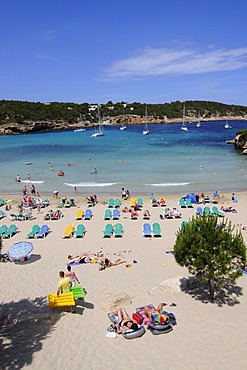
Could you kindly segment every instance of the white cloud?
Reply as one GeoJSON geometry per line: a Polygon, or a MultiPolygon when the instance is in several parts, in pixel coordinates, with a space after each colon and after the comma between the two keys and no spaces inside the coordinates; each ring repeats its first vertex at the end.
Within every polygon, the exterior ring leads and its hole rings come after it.
{"type": "Polygon", "coordinates": [[[182,74],[197,74],[232,70],[236,70],[247,67],[247,48],[243,48],[228,50],[222,49],[214,50],[210,49],[210,50],[202,53],[192,49],[176,50],[178,49],[158,49],[146,48],[139,52],[134,56],[127,59],[116,61],[111,67],[106,70],[106,74],[108,78],[129,77],[135,77],[156,76],[182,74]]]}
{"type": "Polygon", "coordinates": [[[35,54],[34,57],[38,59],[39,59],[53,63],[60,63],[60,61],[53,58],[45,54],[35,54]]]}

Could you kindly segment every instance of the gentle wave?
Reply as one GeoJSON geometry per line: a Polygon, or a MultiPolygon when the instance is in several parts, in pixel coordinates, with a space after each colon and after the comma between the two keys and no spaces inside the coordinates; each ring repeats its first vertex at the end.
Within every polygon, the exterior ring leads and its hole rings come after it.
{"type": "Polygon", "coordinates": [[[151,186],[162,187],[177,186],[183,186],[195,183],[193,182],[185,182],[181,183],[157,183],[149,184],[145,184],[143,185],[151,186]]]}
{"type": "Polygon", "coordinates": [[[25,183],[40,184],[46,182],[44,180],[40,181],[32,180],[23,180],[20,182],[25,183]]]}
{"type": "Polygon", "coordinates": [[[86,182],[82,183],[76,183],[72,184],[68,183],[63,183],[66,185],[72,187],[107,187],[119,184],[119,183],[116,182],[112,183],[101,183],[89,182],[86,182]]]}

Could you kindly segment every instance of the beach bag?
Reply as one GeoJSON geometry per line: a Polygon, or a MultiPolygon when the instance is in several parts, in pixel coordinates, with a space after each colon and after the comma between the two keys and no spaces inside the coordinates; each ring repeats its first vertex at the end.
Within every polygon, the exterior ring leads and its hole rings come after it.
{"type": "Polygon", "coordinates": [[[138,312],[132,314],[132,319],[136,321],[139,325],[142,324],[143,320],[143,319],[142,315],[138,312]]]}

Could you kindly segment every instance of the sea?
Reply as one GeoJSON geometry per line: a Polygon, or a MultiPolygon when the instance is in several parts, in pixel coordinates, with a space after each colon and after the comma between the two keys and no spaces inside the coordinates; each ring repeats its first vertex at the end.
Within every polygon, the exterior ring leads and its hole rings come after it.
{"type": "Polygon", "coordinates": [[[29,190],[32,183],[41,195],[58,191],[60,195],[70,195],[76,193],[84,195],[100,194],[111,195],[120,194],[122,188],[129,190],[131,195],[170,194],[206,193],[215,191],[228,192],[246,190],[247,186],[247,156],[241,154],[241,150],[237,150],[234,145],[226,144],[227,140],[234,139],[237,131],[241,129],[247,128],[247,121],[230,121],[230,128],[225,130],[223,121],[201,122],[201,127],[197,127],[195,122],[187,123],[188,131],[181,131],[181,124],[149,124],[149,135],[142,135],[144,127],[140,125],[129,125],[126,130],[121,131],[119,126],[105,126],[105,136],[92,138],[93,129],[88,129],[83,132],[63,131],[18,135],[0,136],[0,193],[20,194],[21,189],[25,184],[29,190]],[[18,174],[21,179],[20,183],[15,181],[18,174]],[[58,176],[59,171],[63,171],[65,176],[58,176]]]}

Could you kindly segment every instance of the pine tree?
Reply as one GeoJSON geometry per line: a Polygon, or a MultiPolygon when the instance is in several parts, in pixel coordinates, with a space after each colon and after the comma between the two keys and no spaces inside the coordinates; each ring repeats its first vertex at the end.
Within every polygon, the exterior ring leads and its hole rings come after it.
{"type": "Polygon", "coordinates": [[[197,215],[184,227],[176,233],[176,239],[174,247],[174,256],[176,261],[179,265],[187,267],[189,271],[192,275],[203,277],[208,282],[210,298],[214,299],[215,289],[216,285],[221,286],[227,278],[233,284],[242,273],[234,264],[235,260],[245,265],[246,261],[246,248],[241,231],[234,232],[234,228],[228,220],[218,220],[218,216],[201,216],[197,215]]]}

